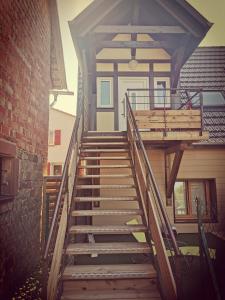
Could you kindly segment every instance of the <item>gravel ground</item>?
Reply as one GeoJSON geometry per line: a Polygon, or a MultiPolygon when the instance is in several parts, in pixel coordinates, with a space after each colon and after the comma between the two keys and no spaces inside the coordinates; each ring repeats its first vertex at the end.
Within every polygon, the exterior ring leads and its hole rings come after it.
{"type": "Polygon", "coordinates": [[[41,290],[42,292],[41,283],[41,270],[39,267],[30,277],[26,279],[26,280],[21,286],[15,293],[11,299],[12,300],[41,300],[41,290]]]}

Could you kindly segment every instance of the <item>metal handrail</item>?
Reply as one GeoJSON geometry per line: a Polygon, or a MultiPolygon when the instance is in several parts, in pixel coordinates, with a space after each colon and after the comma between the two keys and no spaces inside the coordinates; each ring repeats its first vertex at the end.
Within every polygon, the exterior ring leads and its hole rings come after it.
{"type": "Polygon", "coordinates": [[[79,111],[78,115],[75,121],[70,141],[65,161],[64,168],[63,166],[62,178],[57,199],[53,217],[49,233],[48,238],[45,249],[43,258],[46,260],[48,256],[51,242],[53,238],[55,229],[56,229],[57,221],[59,214],[59,209],[61,205],[63,198],[63,191],[67,182],[68,171],[72,153],[73,148],[76,138],[78,131],[80,120],[82,115],[82,111],[81,107],[78,108],[79,111]]]}
{"type": "Polygon", "coordinates": [[[126,96],[127,112],[130,113],[134,129],[136,135],[144,158],[144,162],[147,168],[147,172],[150,178],[151,178],[152,184],[153,189],[157,198],[160,209],[162,215],[169,235],[171,239],[175,254],[180,256],[180,251],[176,241],[176,239],[172,230],[170,222],[163,203],[154,175],[144,146],[140,133],[138,129],[134,115],[130,104],[128,95],[126,92],[126,96]]]}

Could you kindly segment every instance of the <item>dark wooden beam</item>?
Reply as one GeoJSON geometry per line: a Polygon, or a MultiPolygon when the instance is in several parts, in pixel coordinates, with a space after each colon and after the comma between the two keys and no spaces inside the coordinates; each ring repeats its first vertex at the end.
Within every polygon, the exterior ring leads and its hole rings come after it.
{"type": "Polygon", "coordinates": [[[188,45],[191,41],[191,35],[189,34],[184,37],[183,37],[180,42],[180,46],[177,48],[172,57],[172,72],[171,85],[172,87],[176,87],[177,86],[180,75],[180,71],[184,63],[185,56],[188,46],[188,45]]]}
{"type": "Polygon", "coordinates": [[[100,13],[99,11],[95,18],[93,22],[91,22],[89,26],[85,26],[85,28],[80,35],[81,36],[83,37],[84,36],[91,31],[94,26],[95,26],[104,18],[120,3],[121,3],[122,0],[115,0],[111,5],[107,4],[107,8],[106,8],[100,13]]]}
{"type": "Polygon", "coordinates": [[[94,29],[94,33],[125,33],[129,34],[133,33],[142,34],[140,33],[153,34],[179,34],[186,33],[186,32],[182,27],[178,26],[147,26],[127,25],[99,25],[94,29]]]}
{"type": "Polygon", "coordinates": [[[178,151],[182,151],[181,150],[183,151],[187,149],[188,148],[188,144],[186,143],[181,142],[181,143],[176,144],[166,149],[165,153],[168,154],[174,153],[178,151]]]}
{"type": "Polygon", "coordinates": [[[104,48],[145,48],[149,49],[162,48],[173,48],[174,45],[170,42],[166,41],[144,41],[146,42],[141,41],[137,41],[133,40],[135,41],[102,41],[101,43],[101,47],[104,48]]]}
{"type": "Polygon", "coordinates": [[[175,154],[172,167],[169,178],[168,179],[167,190],[166,192],[167,198],[171,198],[173,192],[174,186],[176,180],[180,165],[183,155],[184,150],[178,150],[175,154]]]}
{"type": "Polygon", "coordinates": [[[200,30],[199,29],[198,24],[192,19],[184,14],[184,12],[180,9],[179,8],[176,3],[173,3],[176,1],[164,0],[158,0],[157,3],[162,7],[172,16],[189,32],[195,36],[196,37],[202,36],[201,35],[202,31],[200,30]]]}

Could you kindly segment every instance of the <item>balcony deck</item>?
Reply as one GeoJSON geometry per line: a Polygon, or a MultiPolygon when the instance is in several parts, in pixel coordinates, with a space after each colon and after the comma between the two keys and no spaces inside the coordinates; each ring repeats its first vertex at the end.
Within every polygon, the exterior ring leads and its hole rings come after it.
{"type": "Polygon", "coordinates": [[[146,141],[165,143],[169,143],[173,141],[185,141],[189,143],[207,140],[209,139],[209,133],[204,130],[203,109],[203,100],[202,91],[200,90],[170,89],[161,88],[157,89],[128,89],[127,97],[127,101],[129,101],[133,109],[133,113],[138,127],[142,137],[143,141],[148,142],[146,141]],[[132,96],[130,98],[129,92],[132,96]]]}
{"type": "Polygon", "coordinates": [[[142,139],[145,141],[188,141],[193,142],[205,140],[209,139],[209,133],[202,130],[202,122],[201,111],[200,109],[188,110],[158,110],[141,110],[133,112],[139,129],[141,133],[142,139]]]}

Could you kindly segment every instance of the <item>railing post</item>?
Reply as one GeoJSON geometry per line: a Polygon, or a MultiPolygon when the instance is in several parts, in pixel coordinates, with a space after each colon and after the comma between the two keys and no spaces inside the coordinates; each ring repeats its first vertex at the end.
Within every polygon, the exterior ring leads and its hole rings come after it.
{"type": "Polygon", "coordinates": [[[166,138],[167,134],[167,127],[166,120],[167,122],[166,117],[166,95],[164,95],[164,126],[165,124],[164,131],[164,135],[166,138]]]}
{"type": "Polygon", "coordinates": [[[46,193],[45,199],[46,203],[45,204],[45,241],[44,245],[46,245],[46,242],[48,238],[49,230],[49,204],[50,200],[49,197],[51,197],[47,194],[46,193]]]}
{"type": "Polygon", "coordinates": [[[203,94],[201,89],[199,96],[200,98],[200,103],[201,117],[201,127],[200,136],[204,135],[203,134],[204,126],[204,118],[203,103],[203,94]]]}

